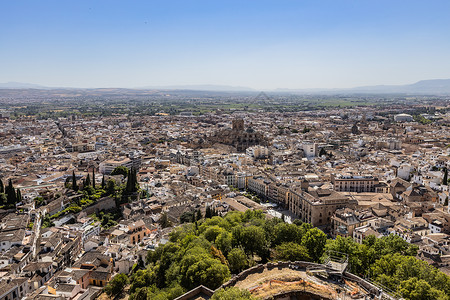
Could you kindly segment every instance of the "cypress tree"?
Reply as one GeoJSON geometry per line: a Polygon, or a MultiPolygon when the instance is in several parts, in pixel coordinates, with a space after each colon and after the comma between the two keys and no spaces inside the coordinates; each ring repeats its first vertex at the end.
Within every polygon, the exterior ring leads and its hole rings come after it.
{"type": "Polygon", "coordinates": [[[72,188],[74,191],[78,191],[79,187],[78,189],[78,186],[76,182],[76,178],[75,173],[73,170],[72,179],[72,188]]]}
{"type": "Polygon", "coordinates": [[[202,218],[202,214],[199,208],[197,211],[196,218],[196,220],[201,220],[202,218]]]}
{"type": "Polygon", "coordinates": [[[134,183],[133,186],[134,192],[137,192],[138,190],[137,174],[137,170],[135,169],[134,168],[133,183],[134,183]]]}
{"type": "Polygon", "coordinates": [[[448,169],[446,168],[444,168],[444,173],[443,180],[442,184],[444,185],[448,185],[448,169]]]}
{"type": "Polygon", "coordinates": [[[17,202],[21,202],[22,201],[22,197],[20,189],[18,189],[17,188],[16,193],[17,202]]]}
{"type": "Polygon", "coordinates": [[[4,193],[5,192],[4,187],[3,181],[0,179],[0,193],[4,193]]]}
{"type": "Polygon", "coordinates": [[[10,178],[9,181],[8,185],[6,189],[7,199],[7,203],[10,205],[15,205],[17,198],[17,196],[11,180],[10,178]]]}
{"type": "Polygon", "coordinates": [[[131,175],[132,179],[131,184],[131,192],[135,192],[137,191],[136,186],[137,182],[136,171],[133,167],[131,170],[131,175]]]}
{"type": "Polygon", "coordinates": [[[210,206],[208,205],[206,208],[205,215],[205,219],[211,218],[212,216],[212,214],[210,206]]]}
{"type": "Polygon", "coordinates": [[[86,177],[84,187],[85,185],[85,187],[90,185],[91,184],[90,179],[90,177],[89,172],[86,177]]]}
{"type": "Polygon", "coordinates": [[[137,185],[137,174],[135,169],[133,168],[131,168],[128,173],[126,187],[125,191],[128,193],[133,193],[137,191],[138,190],[137,185]]]}
{"type": "Polygon", "coordinates": [[[95,168],[93,168],[92,173],[92,178],[93,176],[92,181],[92,186],[95,190],[95,168]]]}
{"type": "Polygon", "coordinates": [[[104,189],[105,189],[105,178],[103,174],[101,185],[101,188],[104,189]]]}

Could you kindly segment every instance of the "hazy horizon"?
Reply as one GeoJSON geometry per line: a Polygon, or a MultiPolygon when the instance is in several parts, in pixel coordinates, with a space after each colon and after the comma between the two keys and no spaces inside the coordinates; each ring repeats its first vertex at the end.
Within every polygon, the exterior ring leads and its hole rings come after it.
{"type": "Polygon", "coordinates": [[[43,0],[38,2],[3,2],[0,6],[0,32],[2,39],[0,50],[0,82],[21,82],[53,87],[98,88],[129,88],[194,85],[220,85],[246,87],[257,90],[331,88],[350,88],[362,86],[411,84],[424,79],[450,78],[450,3],[443,1],[424,2],[420,1],[283,1],[157,1],[78,1],[68,2],[43,0]]]}

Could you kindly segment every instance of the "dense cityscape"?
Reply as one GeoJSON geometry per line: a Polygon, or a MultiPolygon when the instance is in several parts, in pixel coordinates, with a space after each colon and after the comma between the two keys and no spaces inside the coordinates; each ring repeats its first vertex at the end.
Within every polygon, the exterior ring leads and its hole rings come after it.
{"type": "Polygon", "coordinates": [[[0,112],[0,268],[1,276],[0,299],[238,299],[436,299],[450,299],[450,218],[448,170],[450,166],[450,98],[446,96],[368,95],[298,95],[294,94],[182,91],[127,92],[120,101],[120,91],[80,91],[68,90],[64,95],[59,91],[7,89],[0,91],[0,100],[4,105],[0,112]]]}
{"type": "Polygon", "coordinates": [[[450,5],[449,0],[366,1],[344,0],[166,0],[81,0],[69,1],[41,0],[37,1],[0,1],[0,300],[450,300],[450,5]]]}

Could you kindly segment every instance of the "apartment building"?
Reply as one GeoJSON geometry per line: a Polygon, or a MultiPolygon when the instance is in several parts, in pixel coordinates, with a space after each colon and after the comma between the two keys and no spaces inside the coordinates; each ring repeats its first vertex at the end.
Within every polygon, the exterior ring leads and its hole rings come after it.
{"type": "Polygon", "coordinates": [[[331,180],[335,191],[340,192],[376,192],[376,185],[379,183],[378,178],[370,175],[363,175],[359,176],[351,175],[343,175],[340,174],[336,175],[332,175],[331,180]]]}
{"type": "Polygon", "coordinates": [[[131,159],[124,157],[126,158],[121,158],[113,159],[104,161],[99,164],[99,169],[100,173],[108,175],[111,174],[114,169],[119,166],[124,166],[128,168],[130,168],[134,165],[131,159]]]}

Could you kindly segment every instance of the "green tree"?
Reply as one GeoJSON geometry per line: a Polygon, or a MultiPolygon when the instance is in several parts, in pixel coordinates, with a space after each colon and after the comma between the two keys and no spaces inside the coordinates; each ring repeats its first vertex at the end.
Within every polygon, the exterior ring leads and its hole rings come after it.
{"type": "Polygon", "coordinates": [[[445,166],[444,168],[444,172],[442,184],[444,185],[448,185],[448,170],[445,166]]]}
{"type": "Polygon", "coordinates": [[[126,178],[127,177],[129,173],[129,169],[127,167],[123,166],[119,166],[117,167],[112,171],[110,175],[122,175],[126,178]]]}
{"type": "Polygon", "coordinates": [[[7,203],[7,198],[6,194],[2,193],[0,193],[0,206],[6,205],[7,203]]]}
{"type": "Polygon", "coordinates": [[[50,219],[49,215],[47,213],[42,220],[42,228],[44,228],[53,227],[54,225],[54,224],[50,219]]]}
{"type": "MultiPolygon", "coordinates": [[[[195,217],[195,212],[191,212],[187,211],[183,213],[180,217],[180,223],[187,223],[193,221],[193,216],[195,217]]],[[[194,221],[195,223],[195,219],[194,218],[194,221]]]]}
{"type": "Polygon", "coordinates": [[[366,272],[369,266],[368,265],[369,261],[373,263],[375,260],[375,256],[374,249],[365,245],[361,245],[357,243],[350,237],[344,238],[340,236],[337,236],[336,239],[327,241],[325,249],[330,250],[336,252],[335,255],[340,255],[337,253],[344,253],[348,255],[350,265],[351,269],[350,271],[359,275],[367,275],[360,272],[366,272]]]}
{"type": "Polygon", "coordinates": [[[17,197],[16,192],[13,186],[11,178],[10,180],[9,178],[8,185],[5,189],[7,198],[7,202],[8,206],[14,206],[17,202],[17,197]]]}
{"type": "Polygon", "coordinates": [[[116,190],[116,185],[114,180],[110,179],[107,182],[106,190],[106,194],[109,195],[114,195],[116,190]]]}
{"type": "Polygon", "coordinates": [[[306,232],[302,238],[301,245],[305,247],[308,251],[309,254],[313,261],[318,262],[322,255],[323,255],[327,239],[326,235],[320,230],[316,228],[312,228],[306,232]]]}
{"type": "Polygon", "coordinates": [[[235,274],[236,274],[247,268],[249,264],[248,259],[244,251],[240,248],[234,248],[228,253],[227,258],[229,265],[230,271],[235,274]]]}
{"type": "Polygon", "coordinates": [[[64,187],[67,188],[71,188],[71,184],[70,183],[72,178],[68,176],[65,180],[65,182],[64,187]]]}
{"type": "Polygon", "coordinates": [[[116,297],[120,296],[123,292],[126,285],[128,284],[129,280],[127,275],[122,273],[117,275],[112,279],[110,280],[108,284],[105,288],[105,292],[110,296],[116,297]]]}
{"type": "Polygon", "coordinates": [[[216,225],[215,225],[207,228],[206,230],[203,234],[208,241],[213,242],[214,242],[220,233],[224,231],[222,228],[216,225]]]}
{"type": "Polygon", "coordinates": [[[227,266],[221,263],[219,260],[208,257],[202,259],[189,266],[186,272],[187,284],[187,288],[193,288],[199,285],[203,285],[211,289],[216,289],[224,282],[230,278],[230,272],[227,266]]]}
{"type": "Polygon", "coordinates": [[[130,169],[127,179],[126,186],[125,190],[126,194],[130,194],[134,193],[138,191],[139,187],[137,180],[137,171],[133,168],[130,169]]]}
{"type": "Polygon", "coordinates": [[[0,179],[0,194],[5,192],[4,187],[3,181],[0,179]]]}
{"type": "Polygon", "coordinates": [[[282,223],[278,223],[275,227],[275,239],[273,243],[273,246],[279,245],[283,243],[290,242],[301,243],[302,235],[302,229],[294,224],[282,223]]]}
{"type": "MultiPolygon", "coordinates": [[[[156,275],[153,269],[145,269],[143,270],[139,270],[131,276],[131,280],[130,293],[132,294],[138,290],[142,288],[145,289],[151,285],[156,283],[156,275]]],[[[151,252],[153,251],[149,251],[149,253],[151,252]]]]}
{"type": "Polygon", "coordinates": [[[258,254],[263,260],[268,259],[269,254],[267,242],[264,230],[260,227],[253,225],[246,227],[239,226],[233,229],[233,245],[241,246],[245,252],[251,255],[258,254]]]}
{"type": "Polygon", "coordinates": [[[164,291],[167,293],[168,299],[174,299],[184,294],[185,292],[185,291],[178,283],[174,283],[176,284],[173,284],[168,288],[164,291]]]}
{"type": "Polygon", "coordinates": [[[203,218],[202,215],[200,208],[199,210],[198,208],[195,219],[198,221],[202,219],[203,218]]]}
{"type": "Polygon", "coordinates": [[[301,226],[303,223],[304,222],[300,219],[295,219],[293,222],[293,224],[297,226],[301,226]]]}
{"type": "Polygon", "coordinates": [[[91,182],[89,172],[86,177],[84,183],[84,187],[82,188],[88,187],[86,186],[91,186],[91,182]]]}
{"type": "Polygon", "coordinates": [[[210,205],[208,205],[206,206],[205,215],[205,219],[208,219],[212,217],[212,211],[210,205]]]}
{"type": "Polygon", "coordinates": [[[83,190],[84,193],[90,196],[95,194],[95,190],[92,186],[88,185],[89,186],[85,186],[83,190]]]}
{"type": "Polygon", "coordinates": [[[78,191],[79,188],[77,184],[76,179],[75,173],[73,170],[72,179],[72,188],[74,191],[78,191]]]}
{"type": "Polygon", "coordinates": [[[389,254],[396,253],[400,253],[407,256],[413,256],[417,255],[418,246],[412,245],[408,243],[400,237],[396,235],[391,234],[391,235],[377,239],[376,238],[373,247],[377,255],[377,259],[384,255],[389,254]]]}
{"type": "Polygon", "coordinates": [[[250,292],[249,291],[244,289],[240,289],[237,287],[230,287],[225,289],[221,289],[214,293],[214,294],[211,299],[212,300],[256,300],[256,298],[252,296],[250,292]]]}
{"type": "Polygon", "coordinates": [[[137,289],[136,288],[136,292],[131,294],[129,299],[132,300],[147,300],[148,298],[148,288],[145,286],[137,289]]]}
{"type": "Polygon", "coordinates": [[[222,231],[217,237],[215,241],[215,243],[218,249],[221,250],[224,255],[228,255],[228,254],[232,249],[232,234],[226,231],[222,231]]]}
{"type": "Polygon", "coordinates": [[[384,285],[393,290],[397,290],[401,282],[414,278],[418,280],[424,280],[434,288],[442,291],[446,294],[450,295],[450,277],[446,275],[427,263],[420,260],[412,256],[405,256],[400,253],[396,253],[392,254],[387,254],[382,257],[372,264],[370,269],[372,278],[384,285]]]}
{"type": "Polygon", "coordinates": [[[401,282],[399,291],[402,296],[403,297],[410,300],[420,300],[449,299],[449,295],[445,296],[442,292],[437,290],[433,288],[425,281],[420,279],[420,280],[414,277],[402,282],[401,282]]]}
{"type": "Polygon", "coordinates": [[[293,242],[288,242],[277,246],[275,249],[275,259],[279,260],[288,261],[310,261],[311,259],[307,249],[305,247],[293,242]]]}
{"type": "Polygon", "coordinates": [[[167,213],[163,212],[165,213],[162,213],[160,219],[159,218],[159,223],[163,229],[164,228],[170,227],[172,226],[172,222],[169,219],[167,213]]]}
{"type": "Polygon", "coordinates": [[[101,188],[104,190],[106,186],[105,180],[105,176],[103,175],[102,177],[101,188]]]}
{"type": "Polygon", "coordinates": [[[21,202],[22,201],[22,197],[20,189],[17,189],[16,192],[16,200],[17,202],[21,202]]]}
{"type": "Polygon", "coordinates": [[[326,150],[322,147],[320,150],[319,155],[319,157],[324,156],[328,155],[327,154],[326,150]]]}
{"type": "Polygon", "coordinates": [[[95,168],[93,168],[92,173],[92,186],[95,190],[95,168]]]}

